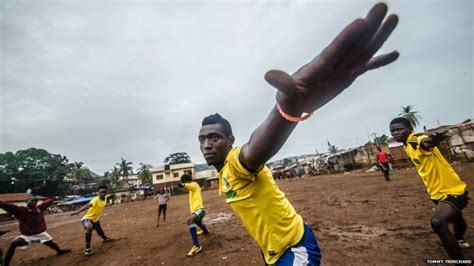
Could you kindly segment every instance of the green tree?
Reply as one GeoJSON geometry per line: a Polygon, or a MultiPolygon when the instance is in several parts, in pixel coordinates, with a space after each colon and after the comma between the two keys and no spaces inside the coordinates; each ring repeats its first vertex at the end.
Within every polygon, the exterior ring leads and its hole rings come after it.
{"type": "Polygon", "coordinates": [[[100,182],[99,180],[99,185],[102,186],[104,185],[109,187],[111,186],[110,173],[109,171],[105,171],[102,177],[99,178],[100,182]]]}
{"type": "Polygon", "coordinates": [[[398,114],[403,117],[404,117],[410,121],[410,122],[414,129],[415,128],[419,125],[419,122],[422,118],[418,111],[414,111],[414,107],[413,105],[409,105],[407,106],[401,106],[402,110],[403,111],[398,114]]]}
{"type": "Polygon", "coordinates": [[[152,183],[152,175],[150,171],[150,169],[153,167],[149,164],[140,163],[140,166],[138,170],[138,176],[142,182],[142,184],[152,183]]]}
{"type": "Polygon", "coordinates": [[[83,162],[75,162],[69,165],[71,165],[71,176],[70,174],[71,179],[78,183],[84,182],[90,180],[91,178],[91,174],[90,170],[86,167],[85,167],[83,162]]]}
{"type": "Polygon", "coordinates": [[[109,184],[113,187],[115,188],[119,184],[120,172],[118,168],[114,166],[111,171],[109,175],[108,176],[109,184]]]}
{"type": "Polygon", "coordinates": [[[85,167],[83,162],[75,162],[71,164],[70,163],[71,169],[70,179],[74,182],[73,189],[75,195],[79,189],[80,185],[84,184],[87,181],[91,179],[91,174],[90,170],[86,167],[85,167]]]}
{"type": "Polygon", "coordinates": [[[165,158],[164,163],[167,164],[171,164],[169,165],[175,164],[186,163],[190,163],[192,162],[190,156],[185,152],[179,152],[171,154],[165,158]]]}
{"type": "Polygon", "coordinates": [[[328,139],[327,144],[328,142],[328,151],[332,154],[334,154],[338,152],[339,150],[340,152],[340,149],[330,143],[328,139]]]}
{"type": "Polygon", "coordinates": [[[384,133],[383,135],[378,137],[374,137],[374,143],[377,144],[381,144],[386,143],[386,141],[390,138],[386,135],[384,133]]]}
{"type": "Polygon", "coordinates": [[[122,158],[121,157],[121,162],[117,163],[118,169],[120,174],[123,178],[122,185],[123,187],[124,182],[128,184],[128,179],[131,174],[133,174],[133,169],[132,162],[129,162],[122,158]]]}
{"type": "Polygon", "coordinates": [[[59,154],[52,154],[43,149],[31,148],[24,150],[20,150],[14,153],[8,151],[4,154],[0,154],[0,193],[26,192],[29,188],[34,193],[47,196],[64,195],[68,189],[68,184],[64,181],[64,177],[69,176],[72,171],[71,166],[68,162],[67,157],[59,154]]]}

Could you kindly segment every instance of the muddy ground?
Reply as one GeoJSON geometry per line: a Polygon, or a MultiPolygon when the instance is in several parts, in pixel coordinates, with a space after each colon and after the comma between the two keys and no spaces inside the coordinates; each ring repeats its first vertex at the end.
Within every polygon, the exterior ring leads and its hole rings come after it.
{"type": "MultiPolygon", "coordinates": [[[[380,172],[368,173],[357,171],[349,173],[307,177],[278,181],[279,185],[305,221],[313,229],[321,247],[324,265],[425,265],[425,259],[447,259],[447,255],[430,226],[429,220],[433,204],[428,198],[425,187],[413,168],[395,170],[392,174],[392,182],[386,182],[380,172]]],[[[204,204],[208,212],[204,220],[212,234],[200,238],[204,248],[203,253],[189,259],[186,255],[192,244],[185,221],[189,211],[187,195],[173,196],[168,205],[167,224],[155,227],[157,206],[152,199],[107,207],[100,219],[106,234],[119,241],[103,244],[97,235],[93,235],[92,247],[95,254],[90,257],[84,257],[84,234],[79,222],[80,216],[71,216],[67,213],[47,215],[48,231],[61,247],[72,248],[72,253],[56,257],[53,251],[42,245],[33,245],[24,250],[17,250],[12,265],[192,265],[242,265],[263,264],[259,249],[246,232],[240,221],[215,190],[203,191],[204,204]]],[[[455,164],[456,169],[471,189],[474,183],[474,163],[455,164]]],[[[469,226],[465,239],[474,245],[474,209],[471,204],[463,212],[469,226]]],[[[5,251],[10,240],[18,234],[18,225],[12,222],[0,225],[0,229],[12,229],[4,237],[1,246],[5,251]]],[[[467,257],[474,260],[474,247],[464,251],[467,257]]]]}

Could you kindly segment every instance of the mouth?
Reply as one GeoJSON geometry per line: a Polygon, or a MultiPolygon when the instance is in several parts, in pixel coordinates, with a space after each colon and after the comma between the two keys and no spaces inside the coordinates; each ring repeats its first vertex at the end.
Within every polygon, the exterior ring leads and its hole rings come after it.
{"type": "Polygon", "coordinates": [[[394,135],[393,138],[398,141],[402,141],[402,136],[400,135],[394,135]]]}
{"type": "Polygon", "coordinates": [[[208,159],[212,159],[216,157],[216,154],[214,153],[207,153],[203,154],[203,155],[206,160],[208,159]]]}

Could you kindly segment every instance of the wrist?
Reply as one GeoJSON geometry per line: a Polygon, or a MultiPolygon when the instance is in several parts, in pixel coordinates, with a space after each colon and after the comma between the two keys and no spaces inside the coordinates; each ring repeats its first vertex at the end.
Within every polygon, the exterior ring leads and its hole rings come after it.
{"type": "Polygon", "coordinates": [[[291,112],[291,113],[288,112],[282,107],[277,103],[276,102],[277,111],[281,117],[288,121],[296,123],[302,121],[306,120],[312,116],[313,112],[309,113],[305,113],[302,111],[291,112]]]}

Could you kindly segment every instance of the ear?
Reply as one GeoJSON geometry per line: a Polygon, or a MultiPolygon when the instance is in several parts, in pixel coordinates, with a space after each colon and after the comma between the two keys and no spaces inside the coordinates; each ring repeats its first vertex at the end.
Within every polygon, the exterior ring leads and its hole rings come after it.
{"type": "Polygon", "coordinates": [[[228,137],[228,144],[230,148],[234,143],[235,141],[235,137],[232,135],[228,137]]]}

